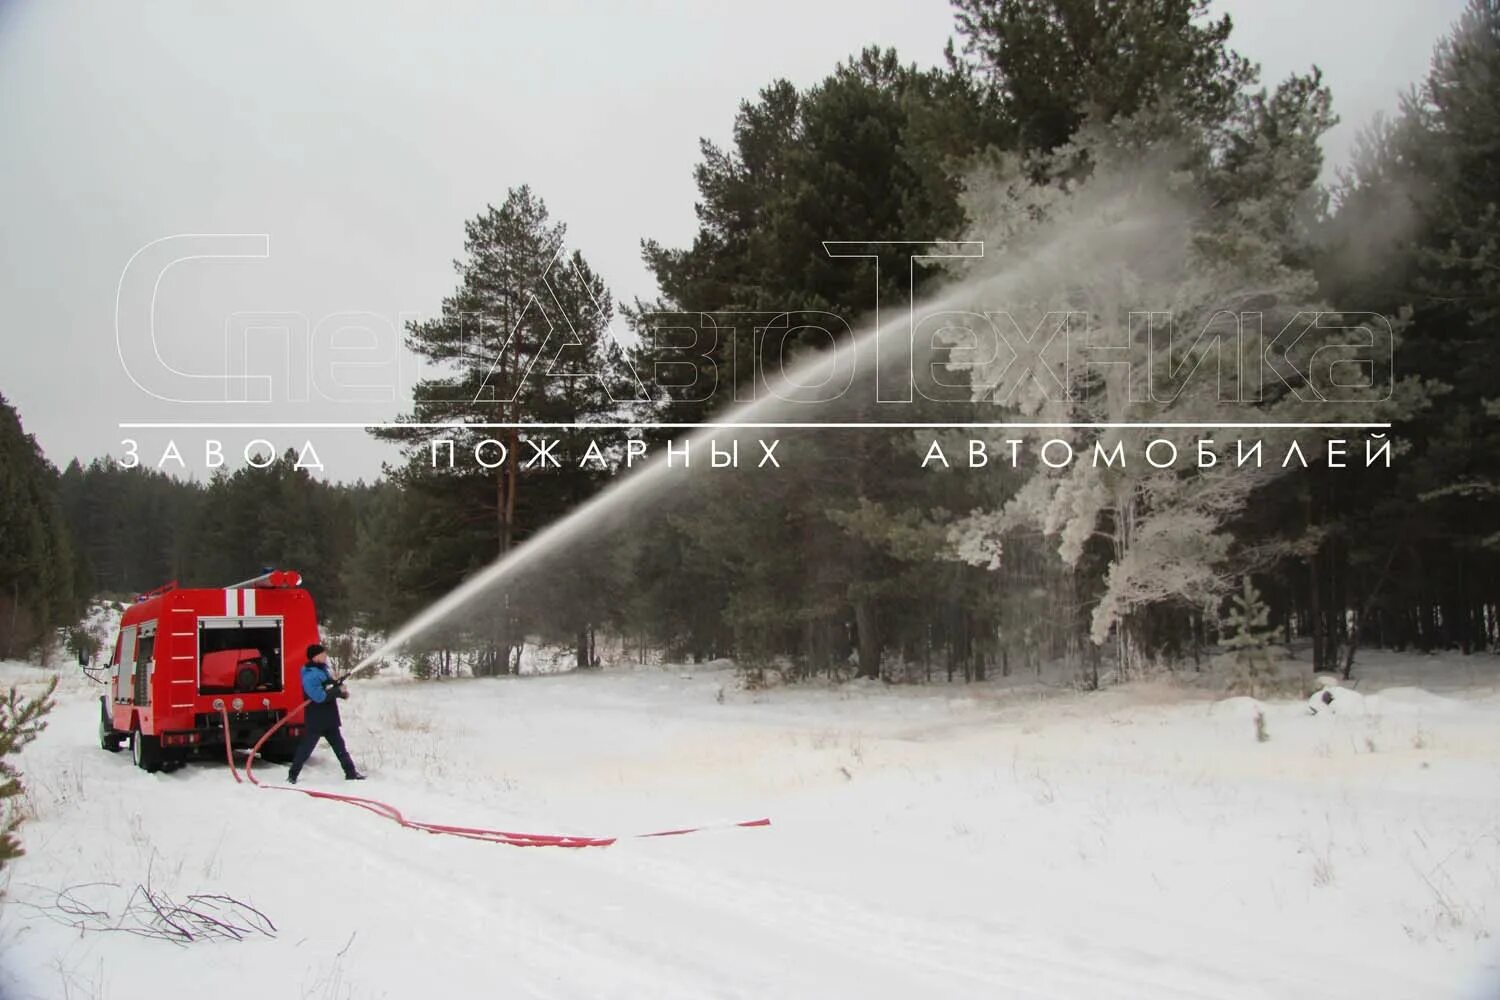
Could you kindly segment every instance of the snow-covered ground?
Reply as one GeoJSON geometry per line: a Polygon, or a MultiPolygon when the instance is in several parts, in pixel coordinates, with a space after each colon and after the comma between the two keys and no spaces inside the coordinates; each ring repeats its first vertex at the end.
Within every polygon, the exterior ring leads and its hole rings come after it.
{"type": "MultiPolygon", "coordinates": [[[[1341,714],[1312,716],[1300,700],[1266,703],[1267,742],[1255,739],[1255,703],[1163,681],[1089,694],[1022,683],[914,688],[859,684],[740,692],[726,669],[690,667],[421,684],[400,678],[359,683],[345,706],[346,736],[372,780],[354,788],[425,820],[550,833],[626,834],[709,821],[772,817],[773,826],[624,841],[605,849],[514,848],[413,832],[346,805],[235,784],[222,762],[149,776],[95,745],[97,689],[70,670],[48,732],[22,756],[34,816],[22,830],[29,855],[13,866],[0,919],[0,997],[247,997],[881,997],[1276,998],[1495,997],[1500,981],[1500,687],[1500,659],[1369,655],[1341,714]],[[67,885],[100,881],[186,894],[224,893],[253,904],[278,925],[276,938],[180,945],[123,934],[70,930],[41,911],[67,885]]],[[[349,791],[325,749],[304,776],[309,787],[349,791]]],[[[42,670],[0,664],[0,682],[36,689],[42,670]]]]}

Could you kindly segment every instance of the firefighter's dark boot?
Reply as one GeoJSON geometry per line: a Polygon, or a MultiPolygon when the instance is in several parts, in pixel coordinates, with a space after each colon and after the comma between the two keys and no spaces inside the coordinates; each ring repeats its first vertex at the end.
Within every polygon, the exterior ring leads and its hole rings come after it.
{"type": "Polygon", "coordinates": [[[346,774],[345,776],[346,780],[354,781],[361,780],[366,780],[367,776],[365,774],[361,773],[356,770],[346,774]]]}
{"type": "Polygon", "coordinates": [[[299,775],[297,771],[289,771],[287,779],[287,782],[292,785],[297,785],[299,775]]]}

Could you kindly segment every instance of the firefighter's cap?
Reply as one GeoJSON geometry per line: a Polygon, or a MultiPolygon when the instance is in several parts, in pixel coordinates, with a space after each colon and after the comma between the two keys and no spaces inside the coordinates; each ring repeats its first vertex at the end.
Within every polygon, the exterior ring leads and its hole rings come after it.
{"type": "Polygon", "coordinates": [[[317,643],[309,644],[306,650],[306,655],[308,660],[312,660],[317,656],[326,652],[326,648],[321,644],[317,643]]]}

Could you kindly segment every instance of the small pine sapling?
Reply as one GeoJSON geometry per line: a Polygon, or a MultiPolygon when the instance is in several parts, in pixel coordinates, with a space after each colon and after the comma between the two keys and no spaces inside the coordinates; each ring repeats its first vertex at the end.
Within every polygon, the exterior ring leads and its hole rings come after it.
{"type": "Polygon", "coordinates": [[[40,697],[22,699],[13,686],[5,699],[0,699],[0,802],[4,806],[3,822],[0,826],[0,870],[6,863],[24,855],[17,832],[25,816],[16,800],[25,790],[19,770],[9,758],[34,740],[46,726],[45,717],[55,705],[52,698],[58,682],[55,676],[40,697]]]}
{"type": "Polygon", "coordinates": [[[1274,630],[1268,627],[1269,610],[1247,575],[1240,593],[1233,595],[1225,623],[1232,632],[1222,641],[1226,652],[1217,659],[1227,663],[1231,671],[1229,688],[1232,692],[1260,697],[1271,692],[1278,681],[1278,669],[1271,650],[1274,630]]]}

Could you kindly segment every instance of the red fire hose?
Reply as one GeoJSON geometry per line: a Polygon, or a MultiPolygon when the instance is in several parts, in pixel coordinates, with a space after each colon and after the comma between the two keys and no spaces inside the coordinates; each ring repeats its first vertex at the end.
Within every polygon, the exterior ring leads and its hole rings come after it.
{"type": "MultiPolygon", "coordinates": [[[[436,824],[408,819],[394,806],[368,798],[279,785],[263,785],[253,776],[253,763],[261,748],[271,736],[310,703],[310,698],[277,721],[253,746],[247,759],[244,777],[257,787],[296,792],[315,798],[342,802],[359,807],[390,820],[405,828],[427,832],[522,847],[604,847],[615,843],[618,838],[533,834],[491,829],[436,824]]],[[[237,784],[242,781],[234,761],[227,707],[220,704],[227,761],[237,784]]],[[[637,834],[636,838],[676,836],[712,828],[711,825],[637,834]]],[[[724,824],[735,827],[761,827],[771,825],[768,818],[724,824]]]]}
{"type": "Polygon", "coordinates": [[[219,705],[221,714],[227,763],[237,784],[243,783],[234,762],[230,729],[227,709],[221,701],[219,705]]]}

